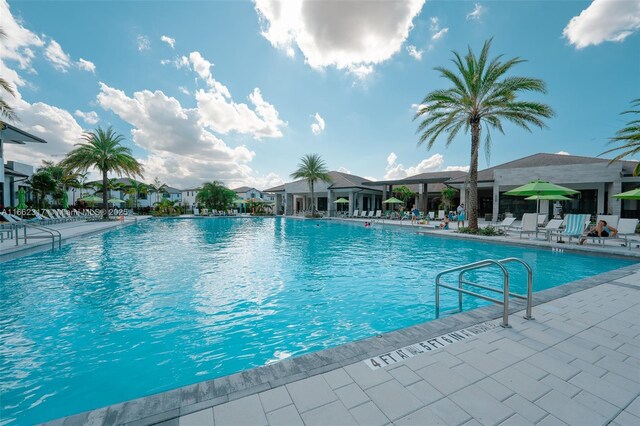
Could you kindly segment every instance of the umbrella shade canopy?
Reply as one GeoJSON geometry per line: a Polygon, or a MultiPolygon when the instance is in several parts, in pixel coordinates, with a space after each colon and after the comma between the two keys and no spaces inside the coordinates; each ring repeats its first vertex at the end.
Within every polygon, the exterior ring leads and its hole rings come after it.
{"type": "Polygon", "coordinates": [[[400,204],[404,202],[394,197],[392,197],[388,199],[382,202],[384,203],[395,204],[400,204]]]}
{"type": "Polygon", "coordinates": [[[578,191],[542,180],[534,180],[524,185],[511,190],[504,193],[505,195],[520,196],[549,195],[570,195],[580,193],[578,191]]]}
{"type": "Polygon", "coordinates": [[[80,199],[80,201],[82,201],[92,203],[102,202],[103,200],[102,198],[94,195],[90,195],[80,199]]]}
{"type": "Polygon", "coordinates": [[[125,201],[121,199],[117,198],[110,198],[109,200],[108,198],[108,203],[114,203],[112,204],[120,203],[124,203],[125,201]]]}
{"type": "Polygon", "coordinates": [[[333,203],[338,204],[350,203],[349,202],[349,200],[344,198],[338,198],[338,199],[333,202],[333,203]]]}
{"type": "Polygon", "coordinates": [[[616,194],[612,196],[613,198],[624,199],[640,199],[640,187],[629,191],[627,191],[622,193],[616,194]]]}
{"type": "Polygon", "coordinates": [[[15,207],[18,209],[25,209],[27,208],[25,200],[26,200],[26,194],[24,188],[21,187],[18,191],[18,205],[15,207]]]}
{"type": "Polygon", "coordinates": [[[563,201],[570,200],[572,199],[563,195],[533,195],[526,198],[524,199],[526,200],[556,200],[563,201]]]}

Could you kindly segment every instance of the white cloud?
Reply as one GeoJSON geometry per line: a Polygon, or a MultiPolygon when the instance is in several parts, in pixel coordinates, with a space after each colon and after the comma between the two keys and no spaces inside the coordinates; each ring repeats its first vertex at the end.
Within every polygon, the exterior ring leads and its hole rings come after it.
{"type": "Polygon", "coordinates": [[[89,72],[94,73],[96,68],[94,63],[90,61],[80,58],[78,62],[76,63],[79,69],[81,69],[89,72]]]}
{"type": "Polygon", "coordinates": [[[93,125],[97,124],[100,119],[99,118],[98,114],[94,111],[85,112],[78,110],[77,109],[74,113],[75,116],[80,118],[84,120],[87,124],[93,125]]]}
{"type": "Polygon", "coordinates": [[[150,45],[150,39],[146,36],[142,35],[138,35],[136,39],[137,47],[138,51],[145,51],[150,50],[151,46],[150,45]]]}
{"type": "Polygon", "coordinates": [[[555,154],[559,155],[570,155],[570,153],[566,151],[560,151],[555,154]]]}
{"type": "Polygon", "coordinates": [[[179,86],[178,89],[180,92],[186,95],[191,95],[190,91],[185,87],[183,86],[179,86]]]}
{"type": "MultiPolygon", "coordinates": [[[[217,92],[221,94],[226,98],[230,98],[231,96],[226,86],[223,85],[217,81],[212,77],[210,69],[214,64],[204,59],[199,52],[195,51],[190,53],[189,57],[189,61],[193,67],[193,70],[206,82],[209,87],[213,88],[217,92]]],[[[179,68],[184,66],[184,57],[182,57],[176,66],[179,68]]]]}
{"type": "Polygon", "coordinates": [[[444,28],[440,30],[432,35],[432,40],[438,40],[444,36],[448,31],[450,29],[446,28],[444,28]]]}
{"type": "MultiPolygon", "coordinates": [[[[22,24],[15,20],[11,13],[10,8],[6,0],[0,0],[0,15],[2,19],[1,27],[7,35],[7,37],[0,39],[0,60],[7,60],[16,61],[20,69],[26,70],[30,72],[35,72],[31,65],[32,61],[35,56],[32,47],[41,47],[45,44],[43,40],[31,31],[22,26],[22,24]]],[[[3,69],[0,75],[14,86],[22,86],[24,83],[20,77],[14,72],[9,75],[3,69]]]]}
{"type": "Polygon", "coordinates": [[[71,64],[71,60],[68,54],[64,52],[62,48],[55,40],[51,40],[46,48],[44,56],[49,60],[56,70],[63,72],[67,72],[71,64]]]}
{"type": "Polygon", "coordinates": [[[417,113],[423,110],[428,109],[428,105],[426,104],[413,104],[412,103],[411,108],[415,110],[414,112],[417,113]]]}
{"type": "Polygon", "coordinates": [[[167,43],[172,49],[175,48],[175,39],[167,36],[166,35],[162,35],[161,37],[161,41],[167,43]]]}
{"type": "Polygon", "coordinates": [[[351,171],[345,167],[344,166],[340,166],[337,170],[337,171],[342,173],[351,174],[351,171]]]}
{"type": "Polygon", "coordinates": [[[437,153],[428,158],[422,160],[415,166],[406,167],[402,164],[397,163],[397,157],[395,153],[391,152],[387,158],[387,165],[384,179],[401,179],[423,173],[442,171],[468,171],[469,166],[448,166],[443,169],[444,159],[443,155],[437,153]]]}
{"type": "Polygon", "coordinates": [[[415,45],[410,45],[406,48],[410,56],[417,60],[422,60],[423,50],[418,50],[415,45]]]}
{"type": "Polygon", "coordinates": [[[131,133],[133,142],[148,152],[148,158],[143,161],[146,176],[158,176],[172,186],[183,187],[194,186],[208,180],[221,180],[230,186],[238,186],[246,184],[263,187],[275,181],[281,184],[281,179],[275,175],[257,176],[248,165],[256,154],[244,146],[232,148],[202,125],[202,108],[183,108],[176,98],[167,96],[161,91],[152,92],[147,90],[136,92],[130,97],[122,91],[100,83],[100,92],[97,99],[100,106],[115,113],[122,119],[133,126],[131,133]]]}
{"type": "Polygon", "coordinates": [[[484,13],[486,9],[480,4],[475,2],[474,7],[474,8],[471,12],[466,15],[466,19],[469,20],[479,20],[484,13]]]}
{"type": "Polygon", "coordinates": [[[378,178],[371,176],[363,176],[363,178],[368,180],[371,181],[375,181],[379,180],[378,178]]]}
{"type": "Polygon", "coordinates": [[[634,32],[640,29],[640,1],[636,0],[615,1],[611,0],[594,0],[580,15],[572,18],[564,29],[563,34],[576,48],[581,49],[591,45],[597,45],[605,41],[621,42],[634,32]]]}
{"type": "Polygon", "coordinates": [[[332,67],[349,72],[359,78],[363,78],[372,73],[374,65],[384,62],[400,51],[401,47],[413,26],[412,21],[419,13],[426,0],[386,1],[375,1],[363,2],[343,0],[324,2],[309,0],[255,0],[255,7],[262,25],[262,34],[274,47],[284,50],[288,56],[294,56],[296,47],[303,55],[307,63],[314,69],[332,67]]]}
{"type": "Polygon", "coordinates": [[[431,39],[432,41],[428,48],[430,50],[434,49],[435,45],[435,42],[443,38],[447,34],[449,29],[448,27],[442,28],[440,26],[439,17],[430,17],[430,27],[431,39]]]}
{"type": "Polygon", "coordinates": [[[316,121],[315,122],[311,124],[311,130],[316,136],[323,132],[325,128],[325,120],[318,114],[320,113],[317,113],[313,116],[316,121]]]}
{"type": "Polygon", "coordinates": [[[468,166],[448,166],[441,171],[461,171],[468,172],[470,168],[470,166],[466,165],[468,166]]]}
{"type": "Polygon", "coordinates": [[[389,168],[393,166],[397,159],[397,155],[393,152],[391,152],[387,158],[387,168],[389,168]]]}

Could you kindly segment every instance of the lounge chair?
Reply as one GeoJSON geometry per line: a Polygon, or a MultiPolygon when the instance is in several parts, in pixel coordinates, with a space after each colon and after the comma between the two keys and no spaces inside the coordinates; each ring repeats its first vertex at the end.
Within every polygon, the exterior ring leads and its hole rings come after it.
{"type": "Polygon", "coordinates": [[[539,227],[543,227],[544,226],[546,221],[547,221],[547,214],[538,214],[537,217],[537,224],[539,227]]]}
{"type": "Polygon", "coordinates": [[[354,213],[350,216],[353,218],[355,218],[359,216],[359,211],[360,210],[356,209],[352,212],[354,213]]]}
{"type": "Polygon", "coordinates": [[[435,220],[435,212],[428,212],[429,221],[430,220],[435,220]]]}
{"type": "Polygon", "coordinates": [[[538,215],[535,213],[525,213],[523,216],[521,226],[517,227],[511,227],[515,230],[519,232],[521,239],[523,234],[527,234],[536,233],[537,235],[538,229],[538,215]]]}
{"type": "Polygon", "coordinates": [[[445,211],[443,210],[438,210],[438,218],[436,219],[440,220],[444,219],[445,215],[445,211]]]}
{"type": "Polygon", "coordinates": [[[589,219],[589,215],[583,214],[567,214],[565,218],[566,224],[565,228],[560,232],[553,232],[552,235],[556,235],[558,242],[562,240],[562,237],[568,237],[570,243],[572,238],[580,238],[584,232],[586,228],[589,219]]]}
{"type": "Polygon", "coordinates": [[[559,232],[561,227],[565,220],[561,219],[552,219],[547,223],[545,227],[540,230],[544,232],[545,232],[546,237],[547,241],[551,241],[551,236],[553,232],[559,232]]]}
{"type": "Polygon", "coordinates": [[[374,218],[375,212],[376,211],[373,210],[369,211],[369,213],[367,217],[370,218],[374,218]]]}
{"type": "Polygon", "coordinates": [[[361,213],[360,218],[366,218],[368,213],[368,212],[363,210],[361,213]]]}
{"type": "Polygon", "coordinates": [[[635,240],[638,235],[637,235],[635,231],[638,225],[639,219],[620,219],[618,223],[618,232],[617,237],[625,239],[625,246],[631,247],[630,242],[631,240],[635,240]]]}
{"type": "Polygon", "coordinates": [[[194,208],[193,210],[193,214],[196,216],[199,216],[200,214],[200,210],[198,208],[194,208]]]}
{"type": "Polygon", "coordinates": [[[495,225],[494,228],[498,229],[502,229],[505,233],[505,235],[508,231],[513,225],[516,219],[513,217],[507,217],[500,223],[495,225]]]}
{"type": "Polygon", "coordinates": [[[375,218],[382,218],[382,212],[381,210],[377,210],[375,213],[375,218]]]}

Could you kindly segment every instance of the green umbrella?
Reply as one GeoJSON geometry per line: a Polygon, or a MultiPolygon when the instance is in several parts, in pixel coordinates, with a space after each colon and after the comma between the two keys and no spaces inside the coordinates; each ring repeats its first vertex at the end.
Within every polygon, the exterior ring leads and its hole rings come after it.
{"type": "Polygon", "coordinates": [[[82,201],[90,203],[95,203],[102,202],[103,200],[102,198],[94,195],[90,195],[80,199],[80,201],[82,201]]]}
{"type": "Polygon", "coordinates": [[[621,193],[613,195],[612,197],[614,198],[625,199],[632,199],[636,200],[640,199],[640,187],[635,189],[621,193]]]}
{"type": "Polygon", "coordinates": [[[571,200],[571,198],[561,195],[535,195],[525,198],[525,200],[557,200],[564,201],[571,200]]]}
{"type": "Polygon", "coordinates": [[[114,204],[124,203],[125,201],[121,199],[117,198],[111,198],[106,202],[114,204]]]}
{"type": "Polygon", "coordinates": [[[342,204],[349,203],[349,200],[344,198],[338,198],[338,199],[333,202],[333,203],[338,204],[342,204]]]}
{"type": "MultiPolygon", "coordinates": [[[[577,194],[580,192],[569,188],[551,183],[550,182],[537,179],[530,182],[522,186],[513,189],[504,193],[506,195],[530,197],[528,196],[537,196],[566,195],[577,194]]],[[[536,207],[536,214],[539,214],[539,198],[537,198],[536,207]]]]}
{"type": "Polygon", "coordinates": [[[65,192],[63,192],[62,201],[62,205],[63,209],[67,209],[69,207],[68,200],[68,194],[65,190],[65,192]]]}
{"type": "Polygon", "coordinates": [[[394,197],[392,197],[384,201],[383,202],[383,203],[394,204],[401,204],[404,202],[394,197]]]}
{"type": "Polygon", "coordinates": [[[18,191],[18,204],[15,208],[22,210],[27,208],[25,200],[26,199],[26,195],[25,191],[23,187],[20,187],[18,191]]]}

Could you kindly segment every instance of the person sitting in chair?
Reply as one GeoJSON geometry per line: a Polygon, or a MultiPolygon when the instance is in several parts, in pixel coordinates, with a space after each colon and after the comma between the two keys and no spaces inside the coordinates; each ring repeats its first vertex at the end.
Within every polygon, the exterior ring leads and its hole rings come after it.
{"type": "Polygon", "coordinates": [[[582,237],[579,242],[580,245],[583,245],[586,241],[588,237],[600,237],[598,238],[614,237],[618,234],[618,230],[612,226],[608,225],[605,220],[600,220],[596,225],[592,227],[585,237],[582,237]]]}

